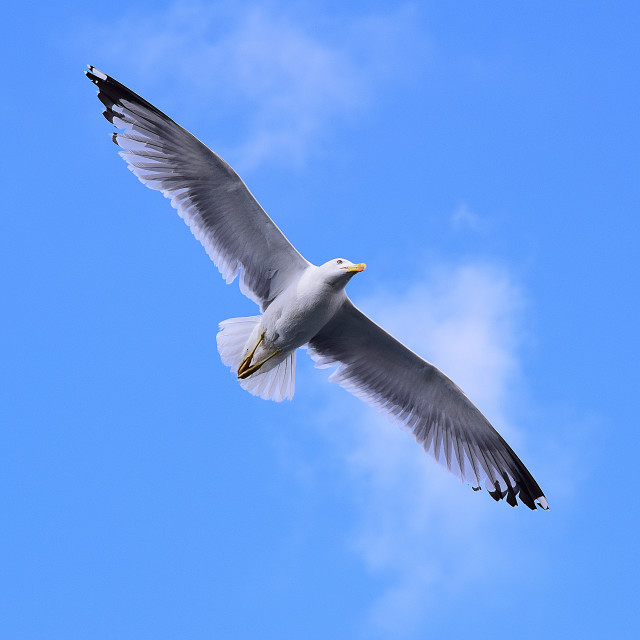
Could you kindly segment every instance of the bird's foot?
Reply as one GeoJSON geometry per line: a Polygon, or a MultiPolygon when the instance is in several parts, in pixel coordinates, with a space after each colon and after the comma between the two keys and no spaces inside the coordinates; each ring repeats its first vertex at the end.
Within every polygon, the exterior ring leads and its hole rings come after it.
{"type": "Polygon", "coordinates": [[[240,378],[242,373],[243,373],[250,367],[252,359],[258,347],[262,341],[265,335],[265,331],[264,329],[258,341],[250,353],[243,359],[238,368],[238,377],[240,378]]]}
{"type": "Polygon", "coordinates": [[[244,379],[248,377],[257,371],[268,361],[272,358],[277,355],[282,351],[276,350],[271,354],[267,357],[261,361],[245,368],[241,372],[239,368],[238,375],[238,379],[244,379]]]}

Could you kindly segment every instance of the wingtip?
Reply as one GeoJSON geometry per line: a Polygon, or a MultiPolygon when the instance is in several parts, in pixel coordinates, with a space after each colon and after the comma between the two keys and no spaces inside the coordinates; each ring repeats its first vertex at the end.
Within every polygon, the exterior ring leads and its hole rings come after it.
{"type": "Polygon", "coordinates": [[[549,510],[549,505],[545,497],[541,496],[535,499],[535,501],[538,506],[544,510],[549,510]]]}
{"type": "MultiPolygon", "coordinates": [[[[549,510],[549,506],[545,496],[541,495],[533,500],[532,494],[525,493],[520,489],[515,489],[508,484],[507,490],[502,490],[498,482],[495,482],[493,491],[486,487],[488,494],[497,502],[506,498],[506,502],[513,507],[518,506],[517,494],[520,499],[521,503],[533,510],[540,508],[544,510],[549,510]]],[[[480,490],[481,486],[471,486],[474,491],[480,490]]]]}
{"type": "Polygon", "coordinates": [[[108,76],[92,65],[87,65],[88,70],[83,71],[87,77],[93,76],[101,80],[107,80],[108,76]]]}

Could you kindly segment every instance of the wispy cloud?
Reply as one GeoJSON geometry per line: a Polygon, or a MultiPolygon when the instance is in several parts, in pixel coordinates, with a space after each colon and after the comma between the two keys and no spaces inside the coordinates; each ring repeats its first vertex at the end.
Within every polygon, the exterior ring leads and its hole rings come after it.
{"type": "Polygon", "coordinates": [[[233,10],[196,2],[178,2],[150,14],[125,13],[121,20],[111,20],[108,27],[94,27],[92,38],[102,43],[103,58],[144,78],[147,86],[156,82],[205,112],[243,118],[245,135],[235,155],[240,159],[240,169],[250,168],[268,159],[294,164],[304,161],[313,146],[318,145],[335,118],[348,118],[365,108],[378,88],[401,69],[401,60],[409,48],[422,47],[421,39],[415,37],[411,10],[402,8],[382,15],[365,15],[336,18],[309,14],[303,17],[282,6],[233,5],[233,10]]]}
{"type": "Polygon", "coordinates": [[[466,203],[461,203],[454,211],[451,217],[451,223],[454,229],[459,230],[465,229],[468,230],[476,230],[480,227],[481,220],[479,215],[468,207],[466,203]]]}
{"type": "MultiPolygon", "coordinates": [[[[335,439],[343,452],[345,467],[351,479],[358,516],[352,547],[373,574],[388,577],[387,585],[371,608],[367,637],[411,637],[437,608],[447,607],[462,593],[477,591],[488,572],[494,579],[503,572],[518,571],[518,547],[522,542],[522,531],[510,537],[504,532],[522,525],[526,535],[525,520],[542,514],[512,512],[504,502],[497,505],[486,495],[471,491],[440,466],[384,416],[354,402],[345,401],[339,410],[341,435],[335,439]],[[501,538],[499,555],[486,545],[486,541],[501,538]],[[350,438],[343,438],[344,423],[354,425],[350,438]]],[[[449,374],[485,413],[527,461],[527,439],[509,423],[508,397],[521,378],[519,359],[524,295],[505,269],[476,264],[460,266],[450,265],[434,271],[424,281],[401,293],[384,293],[358,303],[361,308],[405,343],[449,374]]]]}

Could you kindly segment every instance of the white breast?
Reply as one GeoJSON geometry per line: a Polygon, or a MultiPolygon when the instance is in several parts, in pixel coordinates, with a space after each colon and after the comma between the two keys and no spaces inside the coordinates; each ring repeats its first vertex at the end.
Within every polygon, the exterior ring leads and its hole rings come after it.
{"type": "Polygon", "coordinates": [[[327,283],[317,267],[311,265],[302,275],[298,282],[280,295],[264,313],[263,325],[266,330],[265,339],[277,348],[284,350],[294,349],[305,344],[318,333],[323,326],[331,319],[342,303],[346,295],[343,288],[335,288],[327,283]]]}

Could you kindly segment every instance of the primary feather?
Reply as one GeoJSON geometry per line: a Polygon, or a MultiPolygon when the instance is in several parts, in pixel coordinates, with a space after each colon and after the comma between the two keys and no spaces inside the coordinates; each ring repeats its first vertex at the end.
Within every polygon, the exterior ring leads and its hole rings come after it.
{"type": "Polygon", "coordinates": [[[307,267],[308,263],[295,249],[264,211],[235,171],[220,157],[158,109],[111,77],[90,66],[85,75],[98,87],[98,97],[105,106],[104,117],[123,132],[113,134],[113,141],[123,150],[119,153],[142,183],[167,197],[212,259],[227,283],[233,282],[241,269],[240,282],[241,290],[264,310],[277,295],[307,267]]]}

